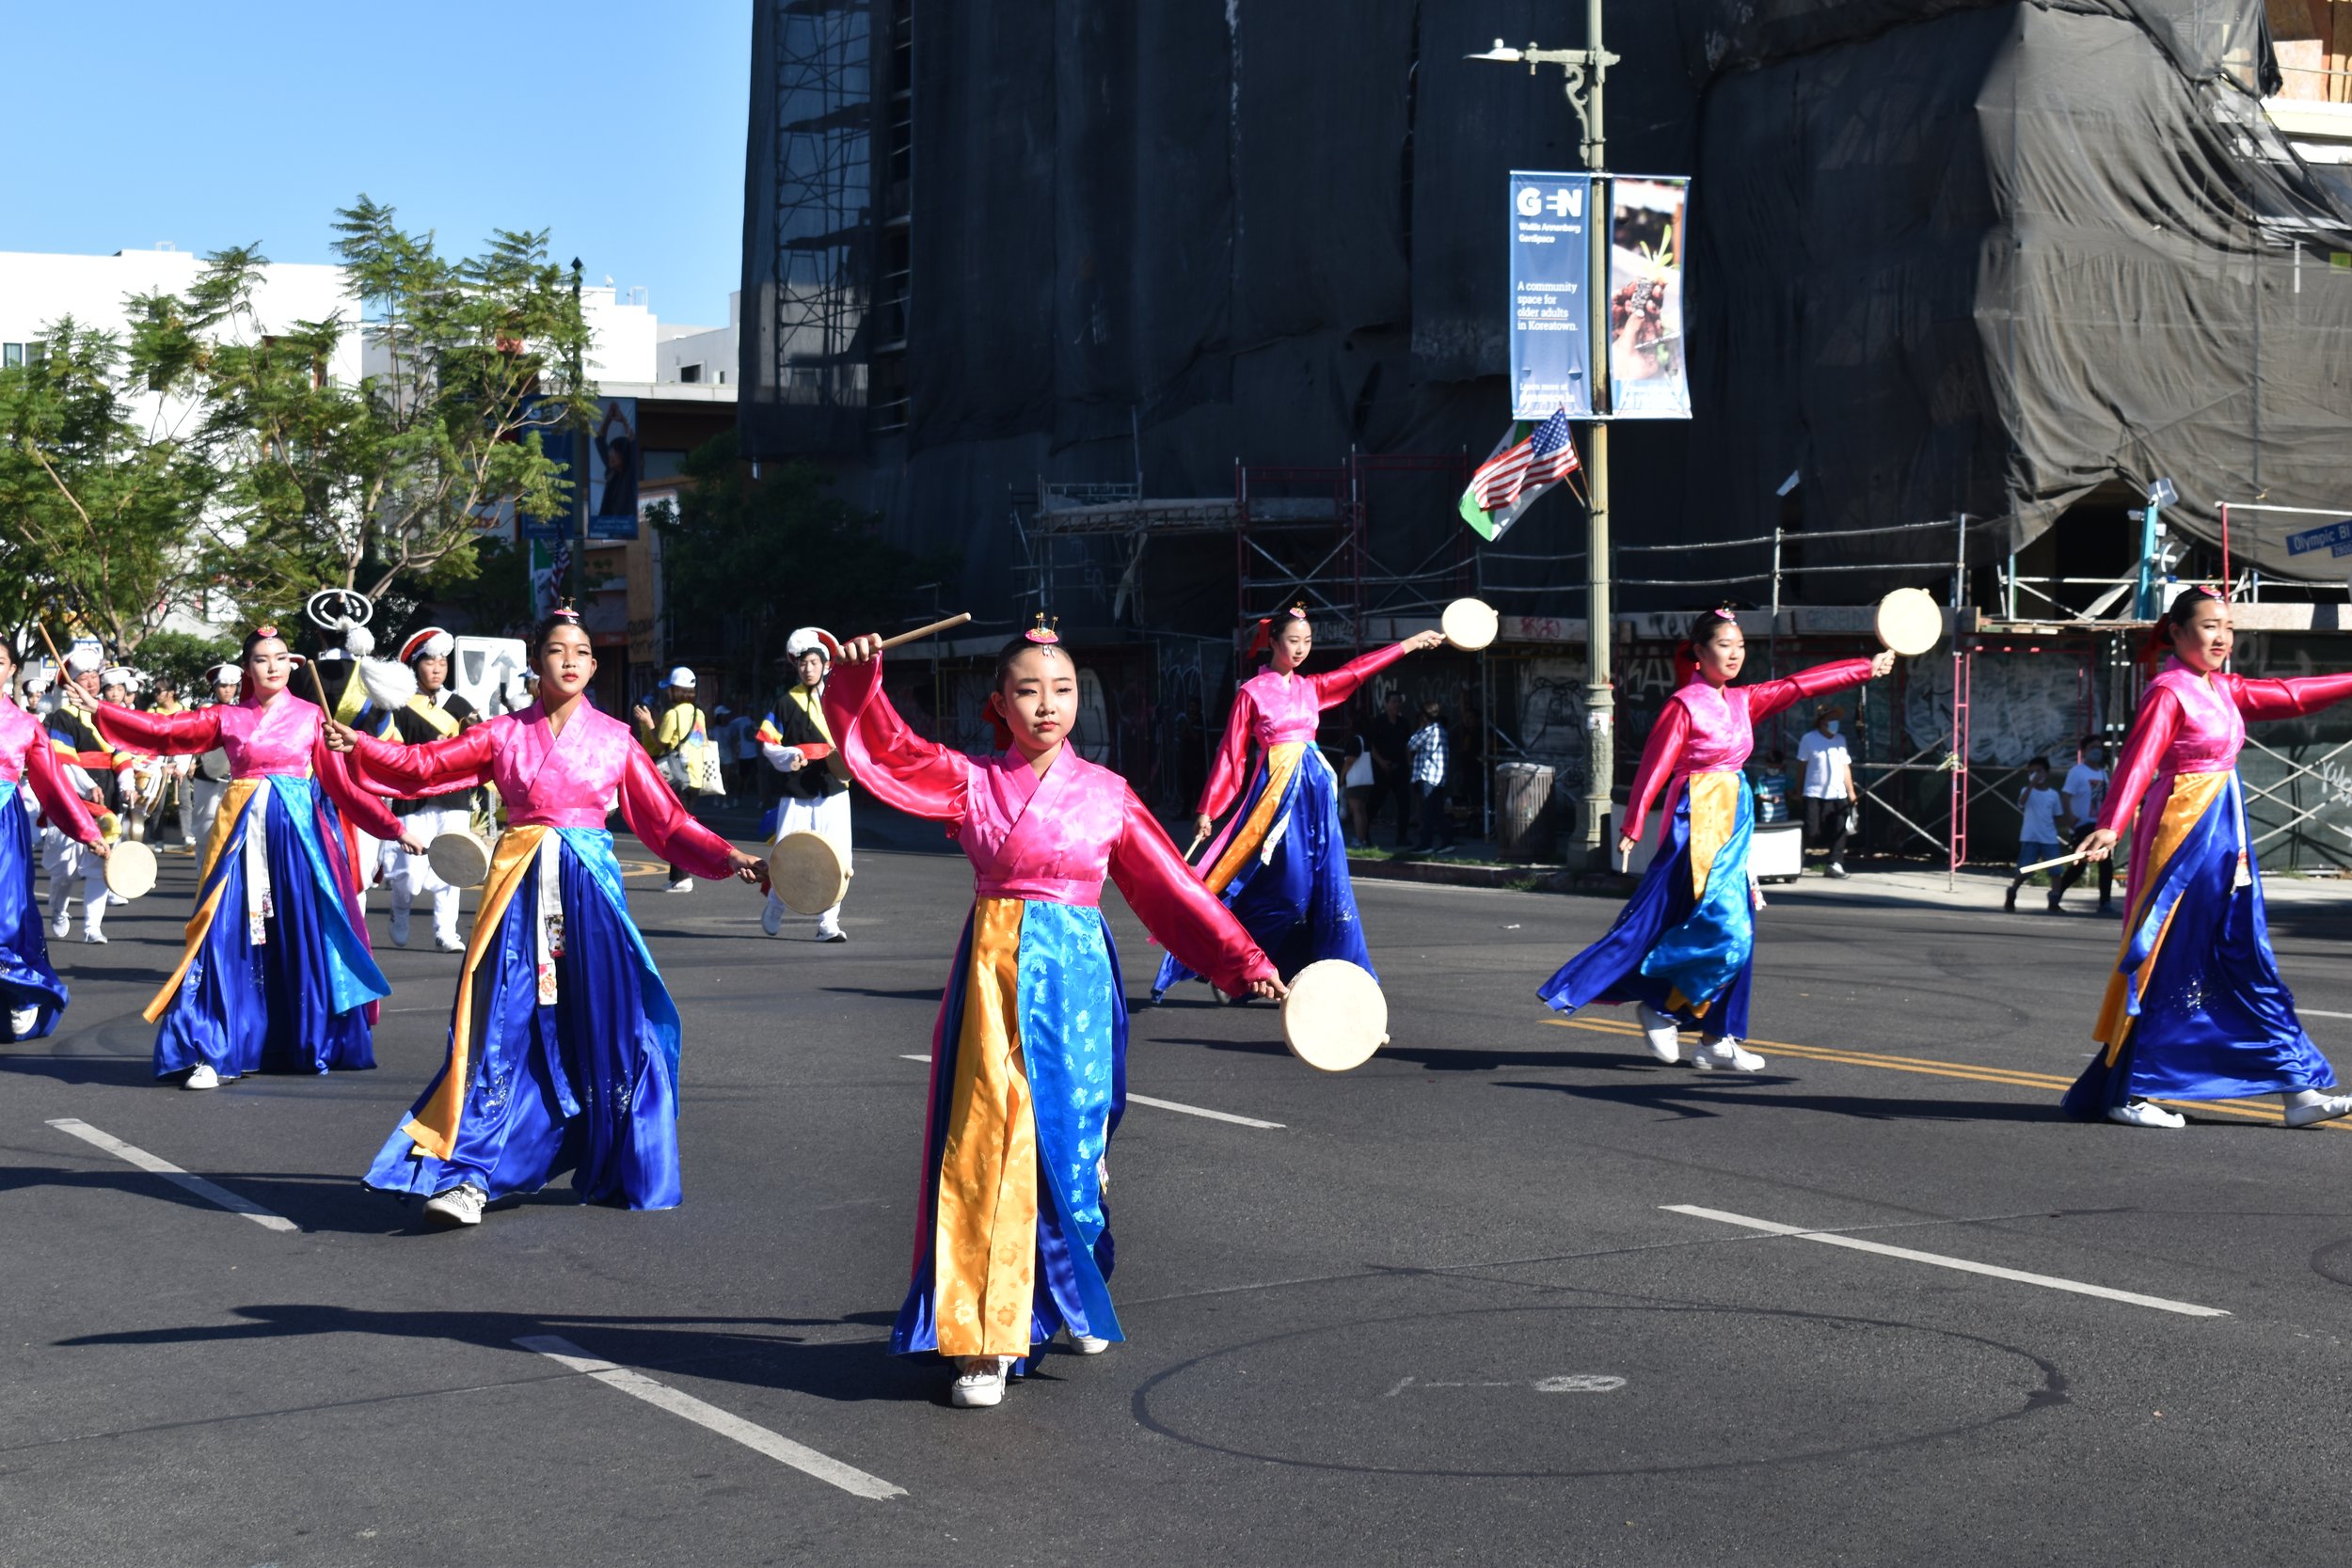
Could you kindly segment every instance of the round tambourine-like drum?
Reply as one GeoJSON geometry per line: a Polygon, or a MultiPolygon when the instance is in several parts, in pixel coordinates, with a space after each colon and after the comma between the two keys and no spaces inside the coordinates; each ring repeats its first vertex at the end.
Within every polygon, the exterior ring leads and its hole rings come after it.
{"type": "Polygon", "coordinates": [[[843,901],[850,874],[844,856],[833,841],[815,832],[800,831],[786,834],[773,843],[767,857],[771,889],[786,906],[801,915],[818,915],[843,901]]]}
{"type": "Polygon", "coordinates": [[[1291,980],[1281,1009],[1281,1024],[1286,1045],[1298,1059],[1320,1070],[1338,1073],[1359,1067],[1388,1042],[1388,1007],[1376,979],[1364,968],[1345,959],[1325,959],[1306,966],[1291,980]]]}
{"type": "Polygon", "coordinates": [[[137,899],[151,891],[157,879],[157,861],[151,849],[143,843],[126,840],[113,846],[106,859],[104,879],[109,892],[127,899],[137,899]]]}
{"type": "Polygon", "coordinates": [[[1883,646],[1901,657],[1917,657],[1931,651],[1942,638],[1943,615],[1932,595],[1919,588],[1903,588],[1889,594],[1880,602],[1875,614],[1875,630],[1883,646]]]}
{"type": "Polygon", "coordinates": [[[1479,599],[1467,597],[1451,601],[1442,612],[1439,628],[1449,643],[1459,650],[1470,652],[1482,651],[1493,643],[1499,633],[1499,615],[1491,606],[1479,599]]]}
{"type": "Polygon", "coordinates": [[[428,846],[427,860],[435,877],[451,887],[463,888],[478,886],[485,880],[491,862],[491,851],[485,840],[468,829],[456,829],[438,833],[428,846]]]}

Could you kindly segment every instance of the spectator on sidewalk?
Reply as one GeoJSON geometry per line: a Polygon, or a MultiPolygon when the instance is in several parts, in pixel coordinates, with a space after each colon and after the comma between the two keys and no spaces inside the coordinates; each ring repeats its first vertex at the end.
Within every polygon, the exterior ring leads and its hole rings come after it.
{"type": "Polygon", "coordinates": [[[1814,726],[1800,739],[1797,755],[1804,771],[1803,792],[1805,839],[1828,850],[1827,877],[1843,879],[1849,875],[1842,863],[1848,836],[1850,817],[1856,796],[1847,742],[1840,733],[1843,707],[1832,704],[1818,710],[1814,726]]]}
{"type": "MultiPolygon", "coordinates": [[[[2068,850],[2079,849],[2082,842],[2095,827],[2107,792],[2109,777],[2104,743],[2095,737],[2087,737],[2081,757],[2070,770],[2060,790],[2075,824],[2068,850]]],[[[2058,912],[2063,893],[2084,875],[2085,862],[2077,861],[2065,867],[2054,882],[2047,900],[2050,912],[2058,912]]],[[[2098,915],[2112,913],[2113,859],[2108,857],[2096,862],[2098,884],[2098,915]]]]}
{"type": "Polygon", "coordinates": [[[1348,847],[1369,847],[1371,806],[1374,791],[1375,769],[1366,739],[1360,733],[1350,732],[1344,750],[1341,773],[1343,781],[1346,842],[1348,847]]]}
{"type": "Polygon", "coordinates": [[[1410,778],[1420,799],[1421,840],[1414,852],[1424,854],[1451,854],[1454,844],[1448,806],[1448,788],[1450,774],[1450,740],[1441,704],[1433,699],[1422,705],[1422,723],[1409,737],[1410,778]]]}
{"type": "Polygon", "coordinates": [[[2064,795],[2049,785],[2049,766],[2045,757],[2037,756],[2028,763],[2026,783],[2018,800],[2022,816],[2018,863],[2019,871],[2007,891],[2004,909],[2009,912],[2015,911],[2017,894],[2027,877],[2024,867],[2058,857],[2060,841],[2074,825],[2074,818],[2067,810],[2064,795]]]}
{"type": "Polygon", "coordinates": [[[1381,712],[1371,721],[1367,738],[1374,767],[1374,780],[1367,808],[1366,844],[1370,843],[1385,806],[1393,798],[1396,809],[1395,846],[1402,850],[1407,845],[1411,832],[1412,796],[1408,745],[1413,727],[1406,717],[1403,693],[1392,688],[1384,697],[1381,712]]]}

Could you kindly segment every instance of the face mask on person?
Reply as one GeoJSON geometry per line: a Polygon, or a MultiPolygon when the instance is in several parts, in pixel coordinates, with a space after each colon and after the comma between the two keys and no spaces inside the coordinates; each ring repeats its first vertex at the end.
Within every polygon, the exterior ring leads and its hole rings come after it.
{"type": "Polygon", "coordinates": [[[1825,729],[1824,733],[1830,736],[1836,736],[1840,730],[1840,721],[1833,719],[1825,721],[1825,729]]]}

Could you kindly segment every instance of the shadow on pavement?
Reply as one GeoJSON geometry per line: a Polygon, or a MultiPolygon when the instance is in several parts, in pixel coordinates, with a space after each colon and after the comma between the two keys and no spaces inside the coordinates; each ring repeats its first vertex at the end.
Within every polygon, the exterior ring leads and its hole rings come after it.
{"type": "Polygon", "coordinates": [[[1756,1086],[1788,1086],[1798,1081],[1782,1075],[1752,1074],[1723,1085],[1692,1082],[1596,1085],[1506,1081],[1495,1086],[1548,1091],[1646,1109],[1682,1118],[1707,1118],[1723,1115],[1723,1108],[1800,1110],[1874,1120],[1949,1120],[2021,1122],[2066,1121],[2054,1099],[2047,1104],[1812,1094],[1754,1094],[1756,1086]]]}
{"type": "Polygon", "coordinates": [[[59,1348],[130,1345],[210,1344],[242,1340],[283,1340],[323,1335],[353,1335],[467,1343],[528,1357],[517,1369],[564,1375],[514,1343],[524,1336],[553,1335],[571,1340],[588,1354],[629,1369],[787,1389],[838,1402],[935,1400],[942,1394],[939,1369],[912,1358],[891,1356],[880,1336],[847,1341],[809,1342],[795,1337],[752,1330],[857,1327],[885,1329],[895,1315],[876,1310],[834,1318],[689,1318],[547,1315],[481,1311],[378,1311],[313,1303],[286,1303],[233,1307],[241,1322],[93,1334],[54,1341],[59,1348]]]}
{"type": "Polygon", "coordinates": [[[30,1053],[0,1046],[0,1073],[11,1072],[46,1077],[63,1084],[78,1085],[129,1085],[155,1084],[152,1056],[145,1052],[136,1056],[84,1055],[55,1053],[30,1053]]]}

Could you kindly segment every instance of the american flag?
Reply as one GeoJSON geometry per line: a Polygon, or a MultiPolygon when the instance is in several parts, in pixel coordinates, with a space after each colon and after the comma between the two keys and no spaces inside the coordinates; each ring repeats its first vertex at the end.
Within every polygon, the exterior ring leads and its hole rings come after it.
{"type": "Polygon", "coordinates": [[[1472,476],[1470,488],[1479,509],[1491,513],[1507,509],[1518,501],[1526,486],[1555,483],[1580,467],[1565,409],[1557,409],[1521,441],[1490,457],[1472,476]]]}

